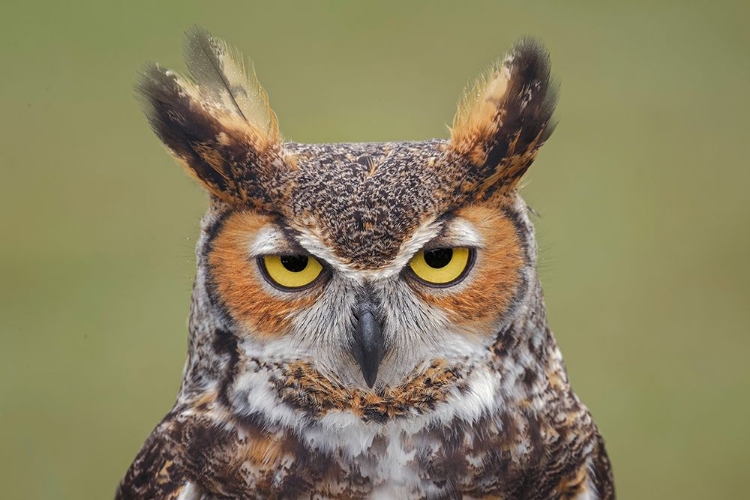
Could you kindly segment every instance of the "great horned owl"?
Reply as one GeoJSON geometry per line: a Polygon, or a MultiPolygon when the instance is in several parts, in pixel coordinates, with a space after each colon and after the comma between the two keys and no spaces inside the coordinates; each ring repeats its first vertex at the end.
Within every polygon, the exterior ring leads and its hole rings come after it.
{"type": "Polygon", "coordinates": [[[303,144],[283,141],[263,89],[237,52],[198,28],[187,35],[188,78],[156,65],[147,68],[139,84],[152,128],[186,170],[210,195],[210,207],[202,222],[190,319],[189,354],[176,405],[150,435],[118,488],[117,498],[200,499],[227,498],[435,499],[472,498],[613,500],[614,488],[605,446],[589,413],[571,389],[559,349],[548,326],[536,265],[536,244],[528,208],[518,193],[518,183],[551,133],[555,98],[546,51],[535,41],[523,40],[463,98],[448,140],[351,144],[303,144]]]}

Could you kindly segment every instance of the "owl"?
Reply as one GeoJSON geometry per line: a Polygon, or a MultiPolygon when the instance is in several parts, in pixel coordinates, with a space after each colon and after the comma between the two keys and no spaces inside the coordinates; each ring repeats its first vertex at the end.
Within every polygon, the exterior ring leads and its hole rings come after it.
{"type": "Polygon", "coordinates": [[[501,62],[464,95],[448,138],[413,142],[308,144],[283,141],[265,92],[240,53],[197,27],[185,37],[189,78],[154,64],[145,70],[138,85],[152,128],[187,173],[209,193],[210,204],[201,226],[189,324],[189,353],[176,403],[146,441],[117,489],[117,499],[543,499],[613,500],[613,479],[604,443],[589,412],[571,389],[562,356],[548,325],[536,263],[536,243],[528,207],[519,194],[519,182],[550,135],[556,96],[546,51],[534,40],[521,39],[501,62]]]}

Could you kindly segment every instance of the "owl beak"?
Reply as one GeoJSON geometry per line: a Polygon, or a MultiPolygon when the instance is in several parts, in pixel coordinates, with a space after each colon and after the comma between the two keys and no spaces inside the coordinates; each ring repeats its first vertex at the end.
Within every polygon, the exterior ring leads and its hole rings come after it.
{"type": "Polygon", "coordinates": [[[369,388],[373,387],[377,378],[378,370],[385,353],[385,341],[381,327],[376,317],[376,307],[370,300],[364,300],[355,310],[355,315],[357,322],[352,349],[354,357],[359,365],[365,380],[369,388]]]}

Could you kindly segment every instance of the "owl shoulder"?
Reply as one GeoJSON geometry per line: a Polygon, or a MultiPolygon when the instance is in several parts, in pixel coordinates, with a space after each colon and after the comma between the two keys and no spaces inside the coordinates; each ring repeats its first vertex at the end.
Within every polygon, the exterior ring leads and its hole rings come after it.
{"type": "Polygon", "coordinates": [[[161,500],[175,500],[186,497],[190,484],[186,472],[178,462],[180,454],[180,446],[172,438],[177,422],[171,412],[154,430],[143,445],[131,466],[117,488],[115,499],[120,500],[140,499],[147,498],[161,500]]]}
{"type": "Polygon", "coordinates": [[[615,500],[614,478],[610,461],[605,448],[604,438],[597,432],[597,441],[592,460],[592,480],[601,500],[615,500]]]}

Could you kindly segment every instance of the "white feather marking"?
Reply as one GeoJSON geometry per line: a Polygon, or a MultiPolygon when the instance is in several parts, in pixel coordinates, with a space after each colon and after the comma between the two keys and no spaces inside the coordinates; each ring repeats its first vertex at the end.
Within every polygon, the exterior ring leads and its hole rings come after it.
{"type": "Polygon", "coordinates": [[[182,490],[176,500],[200,500],[204,497],[198,486],[191,482],[190,482],[182,490]]]}
{"type": "Polygon", "coordinates": [[[599,496],[593,483],[593,482],[589,481],[586,489],[584,492],[577,496],[575,500],[599,500],[599,496]]]}
{"type": "Polygon", "coordinates": [[[474,226],[471,222],[463,218],[457,217],[446,224],[441,240],[445,240],[445,246],[458,247],[467,247],[484,248],[484,240],[481,234],[474,226]]]}
{"type": "MultiPolygon", "coordinates": [[[[261,357],[269,362],[275,359],[310,359],[309,347],[304,345],[295,346],[290,352],[290,342],[276,341],[261,343],[246,339],[240,344],[245,360],[245,372],[236,379],[232,391],[233,406],[240,412],[261,413],[270,425],[277,425],[294,430],[297,435],[304,437],[310,446],[329,452],[340,450],[350,457],[356,457],[367,452],[371,446],[374,438],[378,435],[397,441],[402,432],[412,435],[428,426],[439,425],[448,425],[456,419],[468,422],[476,421],[483,413],[496,411],[502,399],[497,397],[502,381],[490,368],[474,356],[466,359],[466,364],[476,366],[466,380],[468,390],[461,394],[456,390],[450,393],[446,401],[437,405],[429,414],[394,420],[381,424],[365,422],[358,416],[348,412],[330,412],[320,417],[315,426],[310,427],[302,412],[284,404],[279,404],[278,395],[271,382],[269,371],[256,365],[249,357],[261,357]]],[[[318,356],[314,348],[312,359],[314,363],[324,355],[318,356]]],[[[389,454],[398,451],[392,449],[389,454]]]]}
{"type": "Polygon", "coordinates": [[[600,496],[594,483],[592,479],[594,472],[594,461],[590,458],[588,461],[588,477],[586,490],[580,495],[575,500],[599,500],[600,496]]]}
{"type": "Polygon", "coordinates": [[[258,230],[248,249],[248,256],[252,258],[264,255],[277,255],[289,252],[291,248],[289,243],[283,232],[276,227],[269,224],[258,230]]]}

